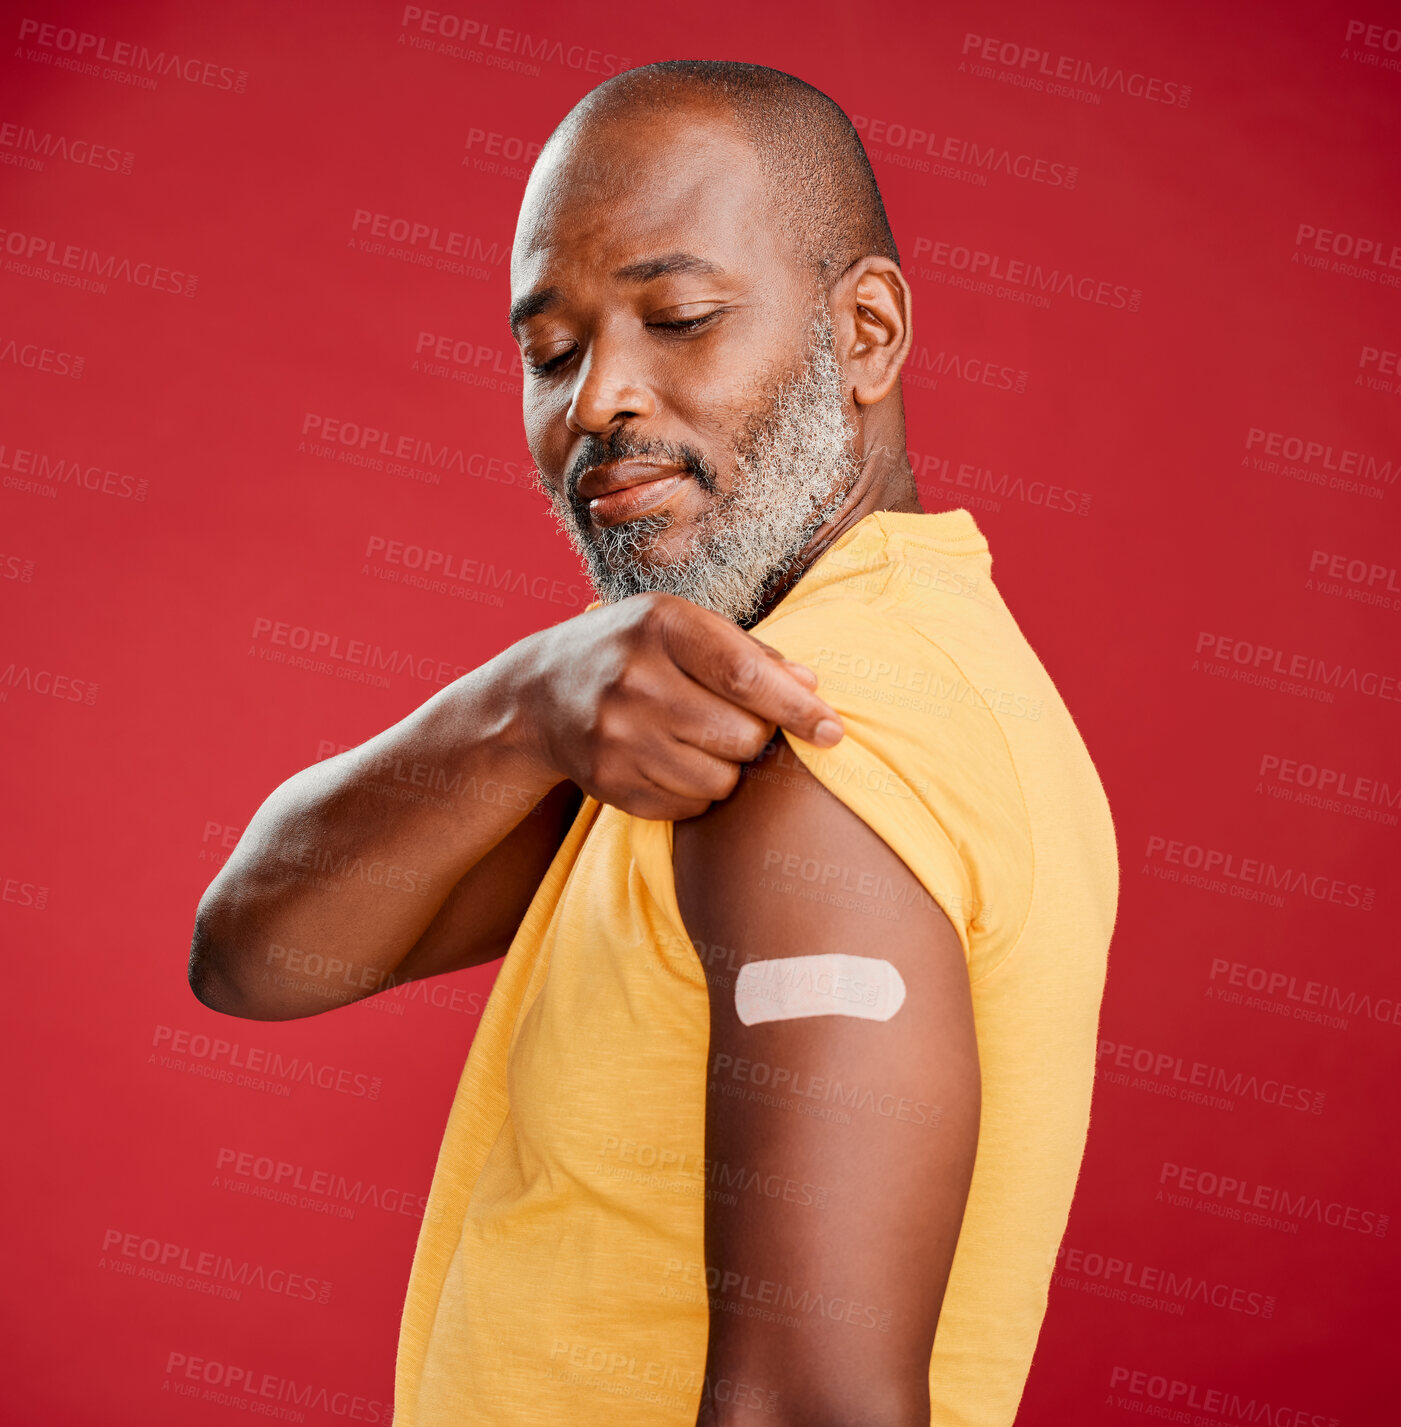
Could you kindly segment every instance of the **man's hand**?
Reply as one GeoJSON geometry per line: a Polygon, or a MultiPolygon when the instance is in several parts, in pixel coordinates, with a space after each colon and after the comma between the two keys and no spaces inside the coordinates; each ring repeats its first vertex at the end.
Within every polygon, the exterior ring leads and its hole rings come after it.
{"type": "Polygon", "coordinates": [[[536,635],[524,699],[531,754],[545,766],[602,802],[648,820],[680,820],[698,815],[735,789],[741,766],[758,756],[780,727],[817,746],[830,747],[843,736],[839,716],[813,692],[816,676],[723,618],[675,596],[654,593],[635,596],[576,618],[536,635]]]}

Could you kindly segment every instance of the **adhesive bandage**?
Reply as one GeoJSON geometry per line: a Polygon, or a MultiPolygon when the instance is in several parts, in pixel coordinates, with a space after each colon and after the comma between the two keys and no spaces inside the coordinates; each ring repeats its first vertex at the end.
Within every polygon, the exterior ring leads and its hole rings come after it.
{"type": "Polygon", "coordinates": [[[826,1015],[839,1015],[878,1021],[890,1020],[905,1001],[906,987],[897,969],[886,959],[833,953],[754,961],[743,966],[735,982],[736,1014],[744,1025],[826,1015]]]}

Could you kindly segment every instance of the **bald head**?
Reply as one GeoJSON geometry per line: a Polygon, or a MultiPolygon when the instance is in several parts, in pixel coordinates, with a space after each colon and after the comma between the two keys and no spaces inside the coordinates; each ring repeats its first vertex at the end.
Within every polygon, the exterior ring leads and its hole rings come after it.
{"type": "Polygon", "coordinates": [[[655,63],[619,74],[586,94],[551,134],[538,161],[543,170],[561,162],[591,166],[587,135],[592,125],[631,121],[644,125],[663,116],[675,121],[688,109],[729,119],[755,152],[774,206],[815,276],[830,283],[861,255],[876,255],[900,261],[877,182],[859,136],[844,111],[821,91],[792,75],[764,66],[731,61],[679,60],[655,63]]]}

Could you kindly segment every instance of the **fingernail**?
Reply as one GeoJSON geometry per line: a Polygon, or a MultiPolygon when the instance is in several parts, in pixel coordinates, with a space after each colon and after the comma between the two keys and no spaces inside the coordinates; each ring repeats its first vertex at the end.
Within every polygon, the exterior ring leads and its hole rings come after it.
{"type": "Polygon", "coordinates": [[[843,736],[843,730],[841,724],[834,719],[824,718],[818,724],[815,730],[814,743],[819,746],[830,747],[839,741],[843,736]]]}
{"type": "Polygon", "coordinates": [[[810,667],[793,661],[785,661],[787,666],[799,680],[815,688],[817,684],[817,675],[810,667]]]}

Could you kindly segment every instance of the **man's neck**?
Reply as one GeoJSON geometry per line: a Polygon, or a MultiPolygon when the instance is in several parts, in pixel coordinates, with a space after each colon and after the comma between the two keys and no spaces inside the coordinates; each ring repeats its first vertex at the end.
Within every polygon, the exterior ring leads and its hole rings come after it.
{"type": "Polygon", "coordinates": [[[901,422],[896,444],[881,443],[868,446],[863,456],[860,475],[839,510],[815,532],[779,583],[770,593],[754,619],[744,626],[751,628],[770,613],[807,571],[835,541],[872,513],[884,510],[909,513],[924,513],[904,445],[903,426],[901,422]]]}

